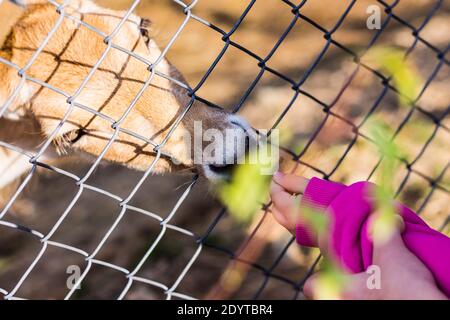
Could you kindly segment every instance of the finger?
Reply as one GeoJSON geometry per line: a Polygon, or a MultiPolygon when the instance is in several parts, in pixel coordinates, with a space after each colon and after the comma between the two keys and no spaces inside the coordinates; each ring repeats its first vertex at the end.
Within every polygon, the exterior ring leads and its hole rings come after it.
{"type": "Polygon", "coordinates": [[[271,193],[271,197],[273,205],[271,210],[276,220],[293,234],[295,233],[296,224],[302,222],[299,216],[300,209],[299,204],[300,199],[296,198],[291,194],[286,192],[284,188],[275,183],[272,183],[271,193]]]}
{"type": "Polygon", "coordinates": [[[271,208],[273,209],[271,211],[276,221],[294,235],[295,233],[296,224],[293,221],[289,220],[288,219],[285,215],[275,208],[271,208]]]}
{"type": "Polygon", "coordinates": [[[374,248],[378,249],[382,249],[384,247],[389,247],[394,244],[397,245],[404,245],[401,237],[401,233],[405,227],[403,219],[400,215],[396,214],[392,216],[382,216],[382,213],[376,212],[370,215],[369,222],[369,233],[371,238],[373,242],[374,248]]]}
{"type": "Polygon", "coordinates": [[[286,215],[288,213],[292,220],[296,220],[300,218],[299,213],[300,205],[302,197],[299,195],[294,195],[288,192],[281,186],[274,182],[272,184],[270,195],[274,206],[280,211],[281,211],[286,215]]]}
{"type": "Polygon", "coordinates": [[[281,192],[287,192],[287,190],[282,186],[276,182],[274,181],[272,181],[270,187],[271,195],[272,193],[281,192]]]}
{"type": "MultiPolygon", "coordinates": [[[[374,241],[374,245],[375,249],[379,249],[379,250],[387,248],[394,246],[404,246],[404,243],[401,234],[402,227],[398,226],[401,224],[396,222],[392,232],[388,240],[384,242],[385,241],[374,241]]],[[[401,216],[396,216],[397,217],[401,218],[399,217],[401,216]]],[[[375,231],[376,235],[377,231],[375,231]]]]}
{"type": "MultiPolygon", "coordinates": [[[[379,213],[374,213],[369,222],[369,232],[370,232],[373,244],[373,263],[377,265],[390,266],[394,261],[398,261],[398,259],[407,259],[411,257],[411,254],[404,244],[401,234],[404,229],[404,223],[401,216],[397,215],[395,217],[394,227],[387,240],[379,240],[376,234],[384,231],[380,230],[377,230],[376,219],[379,218],[379,213]]],[[[378,228],[382,228],[381,224],[378,228]]]]}
{"type": "Polygon", "coordinates": [[[290,174],[285,174],[279,171],[274,174],[273,179],[275,182],[287,190],[288,192],[297,194],[299,193],[303,194],[309,182],[309,180],[305,178],[298,176],[290,174]]]}
{"type": "Polygon", "coordinates": [[[318,272],[309,277],[305,283],[303,287],[303,293],[306,298],[310,300],[314,299],[315,295],[315,284],[317,283],[317,279],[319,278],[321,274],[318,272]]]}
{"type": "Polygon", "coordinates": [[[289,193],[281,186],[276,183],[272,183],[271,188],[270,195],[275,207],[279,209],[281,211],[291,210],[298,201],[293,195],[289,193]]]}
{"type": "Polygon", "coordinates": [[[388,241],[377,245],[374,242],[373,260],[373,264],[386,267],[390,266],[395,261],[401,261],[406,258],[410,256],[410,251],[406,248],[399,232],[395,232],[388,241]]]}

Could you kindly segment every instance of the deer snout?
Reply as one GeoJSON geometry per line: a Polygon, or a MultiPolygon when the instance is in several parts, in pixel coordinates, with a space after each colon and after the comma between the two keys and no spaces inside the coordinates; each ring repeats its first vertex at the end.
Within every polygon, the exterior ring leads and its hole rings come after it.
{"type": "Polygon", "coordinates": [[[204,154],[204,160],[202,166],[202,170],[206,178],[213,181],[226,180],[230,178],[235,166],[243,162],[245,157],[245,154],[250,151],[256,140],[256,133],[247,122],[241,117],[234,115],[225,115],[225,127],[221,132],[224,137],[216,139],[203,150],[204,154]],[[214,156],[210,158],[209,154],[213,149],[214,156]]]}

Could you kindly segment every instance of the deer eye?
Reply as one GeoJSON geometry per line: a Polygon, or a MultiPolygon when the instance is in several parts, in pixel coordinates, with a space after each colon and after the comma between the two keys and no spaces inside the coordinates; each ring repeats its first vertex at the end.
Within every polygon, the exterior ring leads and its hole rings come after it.
{"type": "Polygon", "coordinates": [[[83,129],[77,129],[68,132],[63,135],[63,140],[70,144],[73,144],[80,140],[82,137],[83,136],[87,134],[87,131],[83,129]]]}
{"type": "Polygon", "coordinates": [[[71,146],[81,139],[81,137],[88,133],[87,132],[87,131],[83,129],[75,129],[77,130],[72,130],[67,132],[60,136],[56,137],[53,141],[55,147],[57,151],[57,153],[61,155],[68,154],[68,151],[71,146]]]}
{"type": "Polygon", "coordinates": [[[147,46],[149,46],[148,45],[150,41],[149,29],[150,29],[152,24],[151,20],[146,18],[142,18],[139,26],[140,32],[147,46]]]}

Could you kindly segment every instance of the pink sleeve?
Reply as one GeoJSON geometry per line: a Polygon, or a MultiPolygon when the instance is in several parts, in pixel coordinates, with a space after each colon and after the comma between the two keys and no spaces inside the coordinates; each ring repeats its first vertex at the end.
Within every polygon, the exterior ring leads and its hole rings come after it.
{"type": "MultiPolygon", "coordinates": [[[[372,263],[372,244],[367,234],[367,220],[373,208],[366,196],[373,185],[367,182],[359,182],[348,186],[319,179],[313,177],[306,189],[302,201],[302,206],[311,207],[316,210],[325,212],[330,215],[330,229],[331,235],[329,244],[331,251],[342,265],[353,273],[362,272],[372,263]]],[[[429,269],[433,274],[437,283],[445,294],[450,297],[450,238],[430,228],[421,218],[403,204],[400,211],[406,225],[402,237],[408,249],[416,255],[429,269]]],[[[307,246],[317,246],[317,242],[308,226],[299,224],[296,229],[296,237],[299,244],[307,246]]]]}

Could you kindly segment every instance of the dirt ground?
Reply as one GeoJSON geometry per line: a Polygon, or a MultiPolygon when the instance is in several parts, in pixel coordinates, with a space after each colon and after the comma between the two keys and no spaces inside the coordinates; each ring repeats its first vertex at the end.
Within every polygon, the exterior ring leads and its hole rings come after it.
{"type": "MultiPolygon", "coordinates": [[[[325,173],[333,172],[331,179],[346,183],[368,179],[379,157],[371,144],[359,139],[337,168],[333,171],[354,136],[349,125],[341,120],[330,121],[303,157],[325,173]]],[[[245,238],[247,232],[228,215],[224,215],[214,228],[196,261],[178,287],[177,292],[198,298],[205,297],[218,281],[230,259],[230,254],[236,250],[245,238]]],[[[12,212],[4,219],[47,233],[77,193],[78,187],[68,178],[39,169],[20,198],[24,212],[12,212]]],[[[117,201],[86,189],[54,236],[54,240],[92,252],[120,212],[117,201]]],[[[256,60],[234,48],[230,48],[198,93],[202,98],[231,110],[235,108],[260,71],[256,60]]],[[[268,54],[293,18],[290,8],[280,0],[258,0],[232,38],[237,43],[262,57],[268,54]]],[[[196,21],[190,21],[168,54],[168,58],[184,75],[192,87],[199,82],[224,45],[218,33],[196,21]]],[[[135,212],[126,215],[98,254],[97,258],[131,270],[136,265],[157,236],[161,226],[156,220],[135,212]]],[[[79,254],[50,246],[15,296],[27,298],[60,299],[66,294],[67,266],[73,264],[82,266],[86,263],[79,254]]],[[[297,23],[266,65],[293,79],[301,79],[326,43],[322,32],[303,21],[297,23]]],[[[266,72],[239,111],[255,128],[271,129],[294,95],[290,84],[266,72]]],[[[171,286],[197,249],[196,240],[169,229],[138,275],[171,286]]],[[[41,243],[26,233],[0,226],[0,288],[12,289],[41,248],[41,243]]],[[[333,44],[301,88],[326,103],[331,103],[355,67],[351,56],[333,44]]],[[[201,178],[175,215],[172,223],[197,235],[205,234],[222,208],[207,183],[201,178]]],[[[168,215],[193,177],[184,175],[150,176],[134,199],[132,205],[164,217],[168,215]]],[[[299,154],[325,115],[315,100],[300,96],[283,117],[278,127],[286,137],[285,145],[299,154]]],[[[361,70],[335,107],[336,112],[357,124],[365,117],[383,88],[379,80],[367,71],[361,70]]],[[[178,5],[169,0],[141,1],[136,13],[152,20],[152,37],[163,48],[185,17],[178,5]]],[[[117,297],[127,283],[123,274],[110,268],[94,265],[75,297],[81,299],[109,299],[117,297]]],[[[363,50],[376,32],[366,29],[367,6],[378,2],[359,0],[332,38],[355,51],[363,50]]],[[[439,129],[431,143],[413,166],[415,170],[435,180],[450,163],[450,131],[439,129]]],[[[230,30],[249,2],[240,0],[200,0],[192,12],[226,31],[230,30]]],[[[421,113],[415,111],[396,139],[410,162],[417,157],[435,129],[435,124],[421,113]]],[[[121,197],[127,196],[143,174],[105,163],[95,171],[89,183],[121,197]]],[[[444,64],[417,104],[438,118],[450,105],[450,67],[444,64]]],[[[434,191],[422,212],[423,217],[433,228],[442,228],[449,215],[450,187],[450,170],[446,170],[439,183],[442,188],[434,191]]],[[[298,283],[313,260],[315,253],[292,244],[272,273],[298,283]]],[[[302,9],[301,13],[330,31],[351,1],[311,0],[302,9]]],[[[444,1],[441,7],[420,34],[441,51],[448,47],[450,38],[450,1],[444,1]]],[[[430,183],[418,174],[412,172],[398,197],[412,208],[418,210],[431,191],[430,183]]],[[[401,1],[394,13],[418,28],[437,1],[431,0],[401,1]]],[[[414,41],[411,30],[393,20],[379,39],[377,43],[406,50],[414,41]]],[[[409,111],[399,105],[394,94],[387,94],[375,113],[395,130],[409,111]]],[[[428,79],[438,63],[435,53],[419,42],[409,58],[416,66],[423,80],[428,79]]],[[[270,240],[256,263],[267,269],[271,267],[290,240],[289,233],[279,230],[280,236],[270,240]]],[[[259,299],[287,299],[296,297],[293,285],[275,277],[270,278],[259,299]]],[[[252,267],[247,277],[231,298],[238,299],[252,298],[265,279],[263,272],[252,267]]],[[[162,289],[147,284],[135,283],[125,298],[130,299],[162,299],[164,295],[162,289]]],[[[8,29],[22,10],[4,1],[0,6],[0,41],[8,33],[8,29]]],[[[88,170],[90,163],[66,164],[64,170],[80,174],[88,170]]],[[[118,9],[127,9],[132,1],[121,0],[112,1],[103,0],[97,2],[118,9]]],[[[403,167],[392,180],[398,187],[409,170],[403,167]]],[[[450,128],[450,115],[441,120],[443,125],[450,128]]],[[[306,176],[318,176],[317,172],[306,170],[306,176]]]]}

